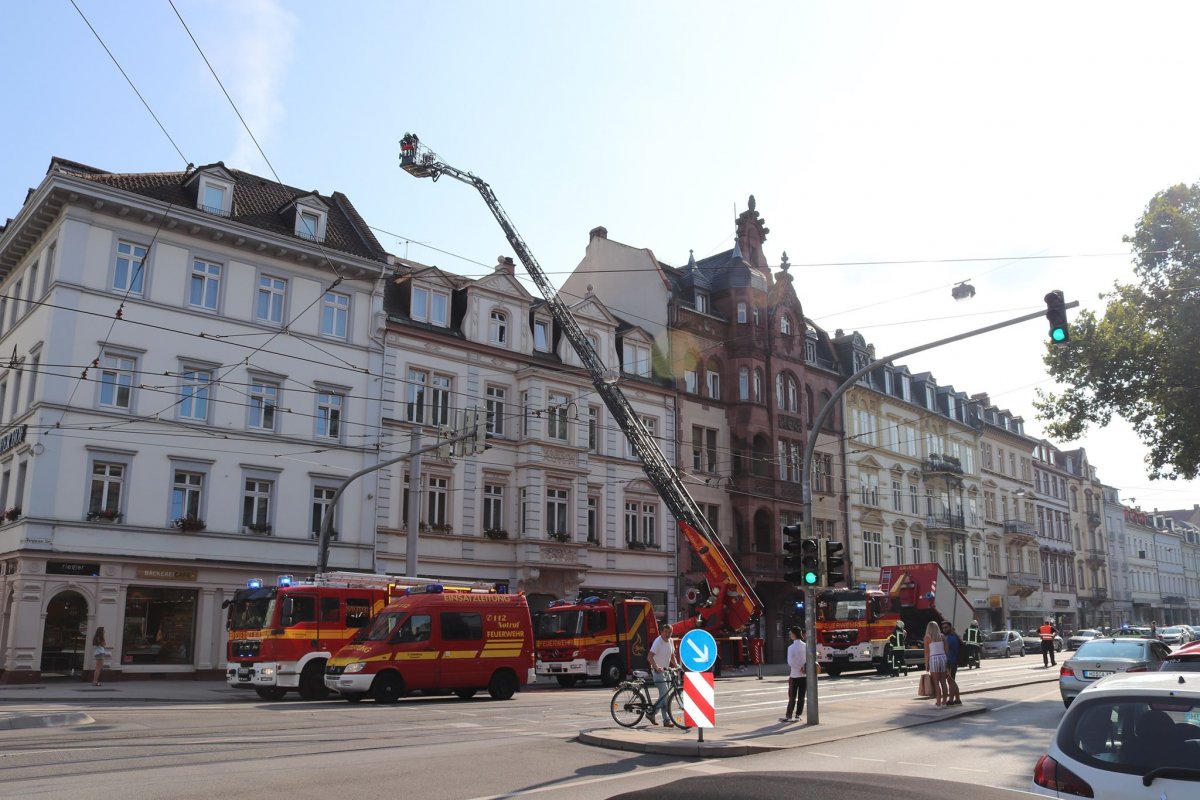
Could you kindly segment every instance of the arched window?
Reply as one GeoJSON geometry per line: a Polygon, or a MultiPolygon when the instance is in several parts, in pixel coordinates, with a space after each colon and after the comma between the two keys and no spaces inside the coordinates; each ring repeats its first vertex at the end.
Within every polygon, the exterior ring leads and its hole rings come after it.
{"type": "Polygon", "coordinates": [[[788,375],[786,380],[787,384],[787,410],[794,413],[798,411],[798,386],[794,376],[788,375]]]}
{"type": "Polygon", "coordinates": [[[739,368],[739,380],[738,399],[742,401],[748,401],[750,394],[750,372],[749,368],[744,366],[739,368]]]}
{"type": "Polygon", "coordinates": [[[763,403],[763,371],[755,367],[753,375],[753,401],[756,403],[763,403]]]}
{"type": "Polygon", "coordinates": [[[736,308],[736,315],[737,313],[736,321],[741,324],[745,324],[747,321],[747,306],[745,302],[738,302],[736,308]]]}
{"type": "Polygon", "coordinates": [[[788,336],[792,335],[792,324],[790,316],[786,314],[780,314],[780,333],[788,336]]]}
{"type": "Polygon", "coordinates": [[[489,339],[490,343],[502,346],[508,346],[508,317],[506,313],[500,310],[492,310],[490,314],[490,330],[489,339]]]}

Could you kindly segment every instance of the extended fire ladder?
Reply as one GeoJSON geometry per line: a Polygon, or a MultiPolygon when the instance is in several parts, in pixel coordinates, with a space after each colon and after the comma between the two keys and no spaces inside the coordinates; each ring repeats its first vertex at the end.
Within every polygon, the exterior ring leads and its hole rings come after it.
{"type": "Polygon", "coordinates": [[[563,302],[504,210],[490,186],[479,177],[442,162],[434,152],[407,135],[401,144],[401,168],[414,177],[436,179],[446,175],[474,187],[480,194],[502,229],[508,241],[548,304],[550,311],[590,375],[595,388],[619,427],[625,433],[641,462],[646,475],[677,520],[703,562],[707,573],[722,585],[709,587],[724,597],[725,602],[740,607],[728,622],[735,628],[761,615],[762,605],[753,589],[729,554],[703,513],[638,417],[617,383],[619,372],[607,369],[567,305],[563,302]]]}

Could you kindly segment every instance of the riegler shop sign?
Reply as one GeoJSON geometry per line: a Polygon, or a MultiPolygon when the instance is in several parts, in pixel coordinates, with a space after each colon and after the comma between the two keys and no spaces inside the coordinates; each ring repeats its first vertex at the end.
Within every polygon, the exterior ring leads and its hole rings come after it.
{"type": "Polygon", "coordinates": [[[10,429],[2,436],[0,436],[0,454],[8,451],[21,444],[26,440],[27,430],[28,426],[23,424],[10,429]]]}

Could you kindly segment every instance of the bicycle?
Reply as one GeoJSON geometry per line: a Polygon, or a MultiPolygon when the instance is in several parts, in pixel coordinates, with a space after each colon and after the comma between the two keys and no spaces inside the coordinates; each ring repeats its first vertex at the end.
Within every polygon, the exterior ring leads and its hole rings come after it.
{"type": "MultiPolygon", "coordinates": [[[[649,695],[649,687],[654,685],[645,675],[637,674],[631,679],[621,682],[614,693],[610,702],[610,712],[615,722],[622,727],[631,728],[638,724],[643,718],[649,715],[654,704],[649,695]]],[[[663,708],[664,721],[668,721],[674,726],[684,731],[689,729],[684,716],[681,670],[669,667],[666,671],[668,686],[667,693],[663,708]]]]}

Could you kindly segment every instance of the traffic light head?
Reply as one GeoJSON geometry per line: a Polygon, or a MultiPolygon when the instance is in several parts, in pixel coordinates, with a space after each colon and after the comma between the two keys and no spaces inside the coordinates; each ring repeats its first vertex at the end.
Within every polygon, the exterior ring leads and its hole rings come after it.
{"type": "Polygon", "coordinates": [[[1044,297],[1047,307],[1046,315],[1050,328],[1049,332],[1051,341],[1058,344],[1065,343],[1070,339],[1063,292],[1059,290],[1053,290],[1044,297]]]}
{"type": "Polygon", "coordinates": [[[784,580],[800,587],[816,586],[819,582],[819,568],[820,564],[818,540],[801,538],[803,530],[801,525],[784,526],[783,532],[786,539],[783,546],[786,553],[784,557],[785,572],[784,580]]]}
{"type": "Polygon", "coordinates": [[[825,581],[825,585],[830,587],[845,581],[844,567],[845,561],[843,554],[844,544],[830,540],[824,542],[824,553],[823,566],[825,581]]]}

